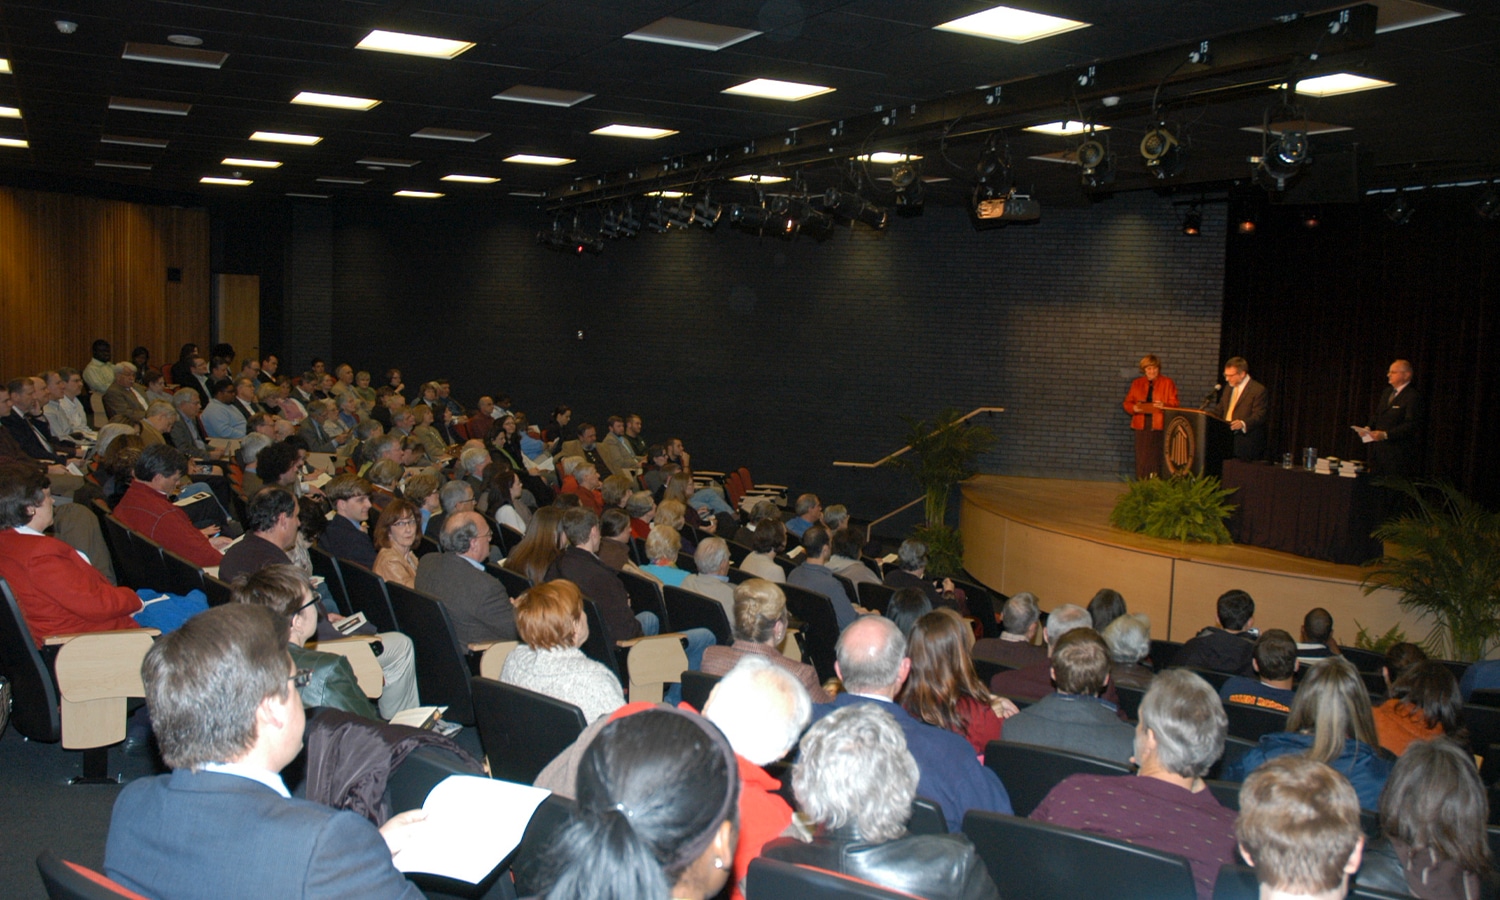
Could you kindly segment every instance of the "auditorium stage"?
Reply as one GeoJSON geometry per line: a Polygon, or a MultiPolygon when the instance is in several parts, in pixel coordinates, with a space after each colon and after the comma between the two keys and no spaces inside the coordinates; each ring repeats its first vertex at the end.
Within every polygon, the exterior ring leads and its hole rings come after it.
{"type": "Polygon", "coordinates": [[[1152,637],[1183,641],[1215,621],[1215,600],[1222,592],[1236,588],[1248,591],[1256,601],[1255,625],[1261,629],[1284,628],[1297,638],[1304,612],[1315,606],[1326,607],[1335,619],[1335,639],[1352,646],[1360,624],[1376,637],[1399,624],[1414,641],[1425,637],[1430,627],[1399,607],[1396,592],[1382,589],[1366,597],[1360,587],[1362,569],[1244,545],[1185,544],[1125,532],[1109,526],[1109,515],[1125,483],[980,475],[962,484],[961,531],[964,539],[966,568],[983,583],[1006,594],[1031,590],[1046,610],[1068,601],[1084,606],[1098,589],[1108,587],[1121,591],[1131,612],[1146,612],[1152,620],[1152,637]]]}

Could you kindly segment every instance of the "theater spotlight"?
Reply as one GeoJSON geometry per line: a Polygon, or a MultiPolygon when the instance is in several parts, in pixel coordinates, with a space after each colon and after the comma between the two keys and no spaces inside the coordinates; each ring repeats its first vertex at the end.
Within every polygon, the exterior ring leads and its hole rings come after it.
{"type": "Polygon", "coordinates": [[[871,203],[857,193],[842,191],[837,188],[829,188],[821,198],[822,208],[841,218],[861,222],[877,230],[884,229],[889,221],[889,210],[871,203]]]}
{"type": "Polygon", "coordinates": [[[617,216],[615,222],[619,237],[633,238],[637,236],[641,227],[641,222],[635,215],[631,206],[627,204],[617,216]]]}
{"type": "Polygon", "coordinates": [[[1096,189],[1113,183],[1115,175],[1115,157],[1109,151],[1106,142],[1090,132],[1086,140],[1080,144],[1076,152],[1076,156],[1080,169],[1081,184],[1087,189],[1096,189]]]}
{"type": "Polygon", "coordinates": [[[695,222],[695,211],[690,207],[686,206],[686,199],[682,198],[676,204],[666,210],[666,216],[669,225],[684,229],[690,227],[695,222]]]}
{"type": "Polygon", "coordinates": [[[925,198],[925,186],[922,180],[920,162],[911,160],[894,163],[891,169],[891,183],[896,192],[895,203],[897,213],[906,216],[921,215],[925,198]]]}
{"type": "Polygon", "coordinates": [[[1181,230],[1184,235],[1196,237],[1201,235],[1202,221],[1202,214],[1198,207],[1194,205],[1185,215],[1181,225],[1181,230]]]}
{"type": "Polygon", "coordinates": [[[1486,191],[1475,200],[1473,207],[1475,213],[1482,221],[1493,222],[1500,218],[1500,193],[1495,184],[1491,183],[1486,191]]]}
{"type": "Polygon", "coordinates": [[[724,211],[722,206],[711,202],[711,192],[705,191],[703,199],[693,206],[693,222],[708,230],[712,230],[717,224],[722,216],[724,211]]]}
{"type": "Polygon", "coordinates": [[[1385,217],[1396,226],[1403,226],[1408,224],[1416,210],[1404,192],[1398,192],[1392,203],[1384,210],[1385,217]]]}
{"type": "Polygon", "coordinates": [[[743,229],[757,232],[764,231],[771,223],[771,214],[762,201],[759,205],[739,204],[731,204],[728,212],[730,224],[743,229]]]}
{"type": "Polygon", "coordinates": [[[1258,172],[1263,173],[1268,189],[1273,182],[1276,191],[1283,191],[1287,182],[1299,174],[1310,158],[1310,147],[1306,132],[1292,130],[1283,132],[1274,143],[1270,144],[1258,161],[1258,172]]]}
{"type": "Polygon", "coordinates": [[[1140,144],[1139,150],[1147,168],[1159,179],[1174,177],[1182,171],[1186,163],[1185,151],[1176,135],[1172,133],[1164,122],[1161,122],[1147,131],[1140,144]]]}
{"type": "Polygon", "coordinates": [[[670,227],[672,223],[662,201],[657,199],[648,210],[645,221],[645,228],[654,233],[665,233],[670,227]]]}

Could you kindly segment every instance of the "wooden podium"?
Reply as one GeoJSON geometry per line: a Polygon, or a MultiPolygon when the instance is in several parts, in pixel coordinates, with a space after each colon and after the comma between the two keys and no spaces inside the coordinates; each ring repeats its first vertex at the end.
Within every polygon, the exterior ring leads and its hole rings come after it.
{"type": "Polygon", "coordinates": [[[1233,457],[1233,435],[1228,422],[1205,410],[1167,407],[1164,411],[1164,447],[1163,474],[1168,477],[1180,474],[1209,475],[1222,478],[1222,462],[1233,457]]]}

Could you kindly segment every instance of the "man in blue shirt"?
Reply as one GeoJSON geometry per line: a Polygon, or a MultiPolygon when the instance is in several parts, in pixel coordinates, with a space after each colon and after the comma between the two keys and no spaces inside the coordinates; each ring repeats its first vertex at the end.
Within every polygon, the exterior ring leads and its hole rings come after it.
{"type": "Polygon", "coordinates": [[[1220,695],[1224,701],[1256,706],[1287,713],[1295,693],[1294,676],[1299,667],[1298,646],[1289,633],[1280,629],[1268,629],[1254,644],[1252,665],[1258,677],[1232,676],[1221,686],[1220,695]]]}
{"type": "Polygon", "coordinates": [[[233,382],[226,379],[211,384],[212,399],[202,412],[200,419],[207,437],[226,439],[241,439],[247,434],[247,417],[239,412],[231,405],[235,398],[235,387],[233,382]]]}

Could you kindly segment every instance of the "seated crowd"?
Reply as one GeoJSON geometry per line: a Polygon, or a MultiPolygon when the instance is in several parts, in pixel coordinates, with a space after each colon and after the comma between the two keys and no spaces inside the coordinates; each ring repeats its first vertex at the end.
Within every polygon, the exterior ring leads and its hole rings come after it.
{"type": "Polygon", "coordinates": [[[151,370],[144,348],[119,365],[101,340],[88,367],[11,380],[0,401],[0,568],[39,647],[47,635],[153,626],[161,631],[143,665],[150,728],[169,774],[133,782],[118,797],[106,850],[105,874],[127,888],[156,898],[303,895],[421,896],[391,860],[424,823],[422,813],[364,816],[290,796],[279,774],[298,757],[315,718],[374,728],[420,702],[414,646],[407,634],[346,622],[312,563],[315,551],[440,602],[463,647],[508,646],[497,679],[577,707],[588,727],[535,781],[574,802],[567,824],[544,851],[514,863],[544,897],[742,897],[753,859],[810,865],[923,898],[998,898],[997,881],[964,829],[967,814],[1014,814],[994,742],[1082,755],[1122,775],[1073,774],[1053,785],[1028,818],[1176,854],[1188,863],[1198,900],[1211,898],[1222,867],[1250,864],[1265,896],[1342,897],[1351,881],[1426,899],[1493,896],[1496,884],[1484,831],[1489,802],[1460,712],[1470,691],[1496,683],[1476,664],[1462,681],[1411,643],[1386,653],[1380,705],[1335,640],[1328,611],[1310,610],[1299,632],[1254,629],[1254,599],[1234,589],[1218,598],[1215,624],[1154,660],[1150,621],[1111,589],[1043,612],[1037,596],[1019,592],[991,611],[979,588],[930,575],[924,544],[906,540],[888,564],[845,508],[804,493],[786,511],[767,498],[737,511],[722,484],[695,476],[681,439],[646,444],[639,416],[609,416],[605,436],[561,405],[537,428],[500,395],[464,409],[444,379],[421,384],[410,403],[398,369],[372,389],[370,373],[319,362],[290,379],[274,354],[234,367],[233,348],[185,346],[168,371],[151,370]],[[726,644],[707,626],[671,631],[690,668],[719,679],[699,714],[668,684],[667,703],[630,702],[616,664],[635,641],[661,635],[667,622],[636,599],[638,589],[689,591],[729,624],[726,644]],[[229,585],[227,605],[121,587],[100,530],[105,513],[229,585]],[[809,592],[828,601],[833,678],[822,679],[787,602],[809,592]],[[385,684],[373,703],[345,656],[318,648],[353,631],[370,641],[385,684]],[[1226,757],[1231,714],[1243,706],[1285,717],[1285,725],[1226,757]],[[96,431],[80,398],[86,387],[100,397],[109,423],[96,431]],[[1360,809],[1379,814],[1378,837],[1360,831],[1360,809]],[[1222,783],[1241,783],[1237,806],[1223,804],[1222,783]],[[914,831],[922,803],[940,820],[914,831]]]}

